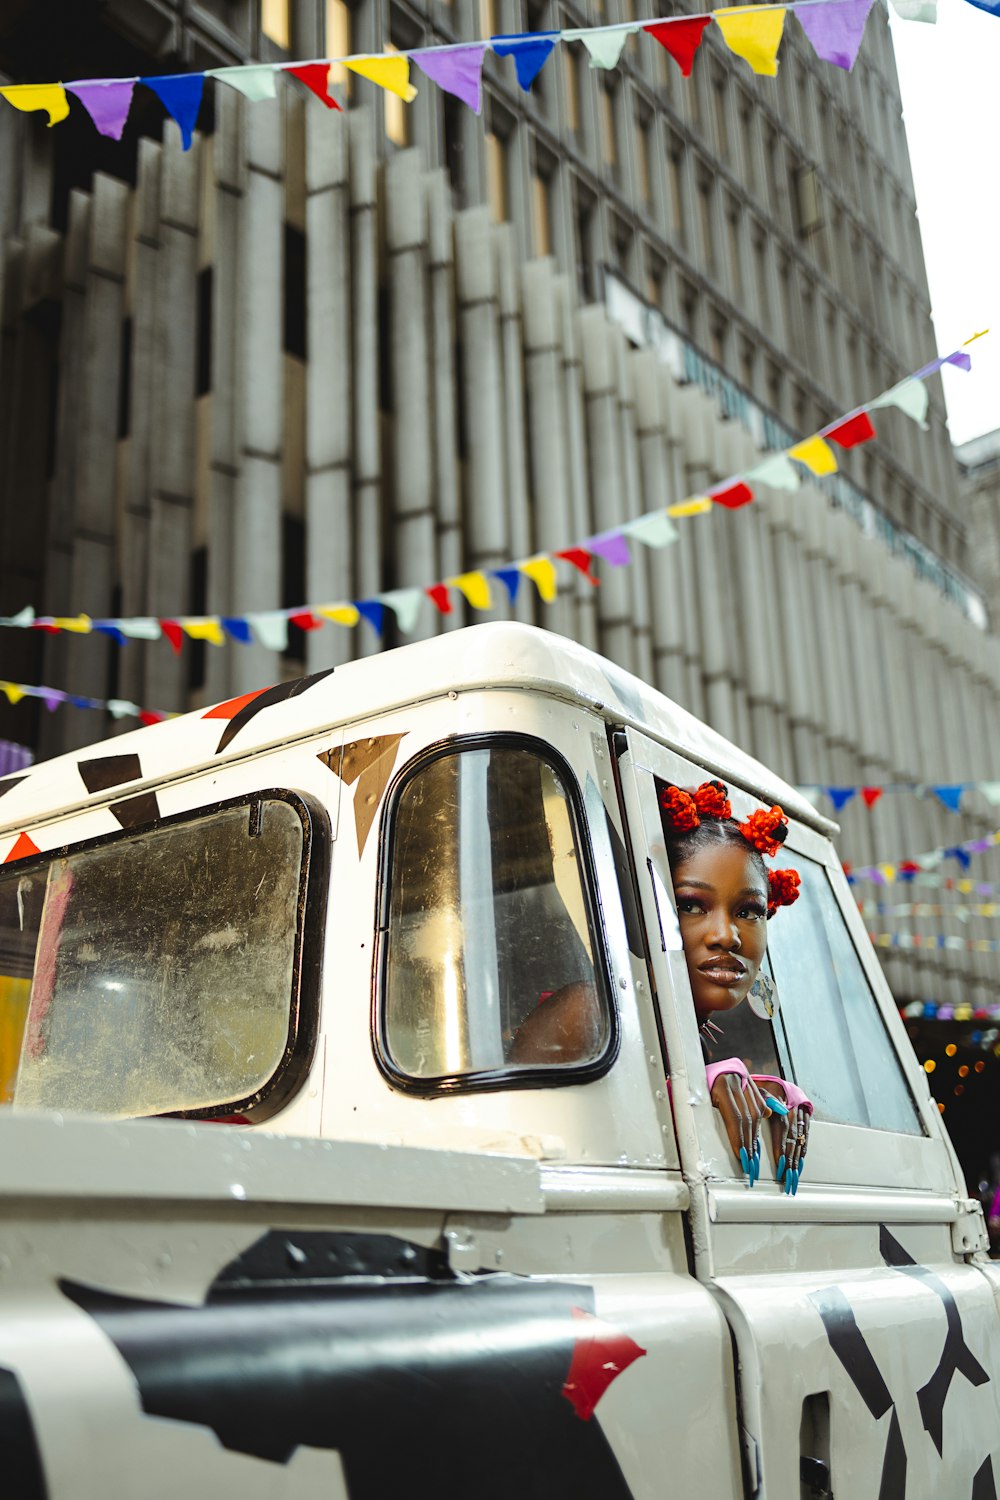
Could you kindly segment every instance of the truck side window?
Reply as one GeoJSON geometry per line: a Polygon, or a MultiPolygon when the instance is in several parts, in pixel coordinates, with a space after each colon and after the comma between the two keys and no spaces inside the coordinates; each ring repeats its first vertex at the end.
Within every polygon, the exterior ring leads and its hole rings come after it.
{"type": "Polygon", "coordinates": [[[265,799],[253,810],[244,803],[31,863],[7,867],[0,882],[0,1093],[16,1107],[48,1107],[125,1117],[249,1107],[278,1069],[295,1034],[299,890],[307,837],[300,812],[284,801],[265,799]]]}
{"type": "Polygon", "coordinates": [[[388,838],[388,910],[385,918],[380,1049],[388,1068],[405,1080],[482,1079],[512,1072],[524,1080],[526,1068],[574,1071],[599,1067],[612,1041],[612,1024],[600,964],[576,812],[563,777],[549,760],[527,748],[493,745],[449,751],[423,763],[405,779],[395,800],[388,838]]]}
{"type": "Polygon", "coordinates": [[[768,953],[780,1003],[777,1025],[784,1035],[794,1080],[808,1093],[815,1105],[817,1118],[909,1134],[923,1134],[920,1120],[861,963],[824,869],[799,855],[780,854],[775,864],[798,868],[802,881],[801,898],[769,923],[768,953]]]}

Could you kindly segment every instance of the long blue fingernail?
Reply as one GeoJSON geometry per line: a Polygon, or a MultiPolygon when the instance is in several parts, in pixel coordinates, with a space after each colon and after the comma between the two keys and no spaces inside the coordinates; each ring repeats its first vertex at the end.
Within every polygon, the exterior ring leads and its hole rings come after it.
{"type": "Polygon", "coordinates": [[[792,1189],[792,1196],[797,1195],[798,1185],[799,1183],[800,1173],[797,1169],[794,1174],[794,1181],[792,1189]]]}
{"type": "Polygon", "coordinates": [[[794,1174],[793,1170],[789,1169],[786,1174],[784,1184],[784,1191],[786,1195],[790,1195],[792,1191],[792,1187],[794,1174]]]}
{"type": "Polygon", "coordinates": [[[753,1154],[755,1159],[759,1162],[761,1153],[761,1145],[759,1137],[755,1141],[753,1154]]]}
{"type": "Polygon", "coordinates": [[[784,1153],[782,1153],[778,1161],[776,1171],[776,1180],[780,1183],[785,1172],[786,1162],[786,1158],[784,1153]]]}
{"type": "Polygon", "coordinates": [[[749,1175],[750,1169],[750,1159],[745,1147],[740,1146],[739,1157],[741,1166],[745,1174],[749,1175]]]}
{"type": "Polygon", "coordinates": [[[775,1113],[783,1117],[787,1116],[789,1112],[788,1106],[781,1101],[770,1095],[763,1095],[764,1103],[775,1113]]]}

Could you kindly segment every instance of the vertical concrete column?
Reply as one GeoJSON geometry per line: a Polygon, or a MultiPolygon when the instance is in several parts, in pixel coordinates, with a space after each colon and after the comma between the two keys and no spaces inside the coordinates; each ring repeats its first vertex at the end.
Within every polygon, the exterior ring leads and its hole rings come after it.
{"type": "MultiPolygon", "coordinates": [[[[386,249],[390,312],[391,389],[393,409],[391,533],[390,556],[395,565],[395,584],[401,586],[430,584],[438,579],[435,516],[433,506],[434,476],[431,411],[431,369],[428,330],[428,237],[422,159],[417,148],[395,153],[385,165],[386,249]]],[[[424,628],[433,629],[428,615],[424,628]]]]}
{"type": "MultiPolygon", "coordinates": [[[[125,268],[126,229],[129,191],[126,185],[98,173],[94,179],[87,248],[86,285],[82,359],[77,367],[74,531],[68,602],[55,607],[96,616],[111,613],[116,577],[115,535],[116,441],[125,268]]],[[[93,636],[72,636],[66,645],[66,686],[74,693],[98,697],[107,696],[108,674],[107,648],[93,636]]],[[[65,750],[88,742],[94,730],[85,714],[68,715],[61,738],[65,750]]]]}
{"type": "MultiPolygon", "coordinates": [[[[353,507],[354,511],[353,597],[366,598],[381,590],[384,529],[380,382],[380,307],[376,126],[372,107],[352,109],[348,117],[350,148],[352,338],[354,421],[353,507]]],[[[361,623],[339,648],[355,656],[375,654],[382,644],[367,625],[361,623]]]]}
{"type": "MultiPolygon", "coordinates": [[[[619,330],[615,330],[614,341],[619,428],[621,436],[622,480],[619,519],[636,519],[642,512],[636,415],[633,399],[633,389],[628,367],[632,355],[619,330]]],[[[646,550],[643,543],[631,540],[630,547],[633,561],[630,568],[633,618],[634,662],[633,670],[645,681],[650,682],[653,676],[653,659],[648,580],[643,554],[646,550]]]]}
{"type": "MultiPolygon", "coordinates": [[[[502,399],[497,415],[502,427],[500,441],[504,456],[508,540],[505,561],[526,557],[535,549],[535,521],[528,470],[527,414],[524,375],[524,340],[520,262],[517,249],[518,241],[512,225],[503,224],[488,231],[494,260],[499,315],[502,399]]],[[[519,621],[546,624],[547,610],[534,593],[534,587],[526,579],[513,606],[502,599],[500,587],[493,591],[499,608],[519,621]]]]}
{"type": "MultiPolygon", "coordinates": [[[[215,132],[204,144],[206,180],[205,192],[211,207],[212,233],[202,252],[203,274],[211,277],[211,325],[200,334],[209,341],[210,393],[208,397],[209,449],[205,526],[207,549],[206,597],[208,613],[234,614],[235,583],[231,542],[235,526],[240,452],[239,408],[237,398],[237,361],[240,242],[247,170],[241,139],[243,113],[249,106],[233,89],[215,88],[215,132]]],[[[239,658],[245,648],[235,643],[220,650],[206,650],[205,701],[218,701],[235,695],[239,658]]]]}
{"type": "MultiPolygon", "coordinates": [[[[160,196],[152,377],[153,418],[149,453],[150,501],[147,611],[162,618],[175,618],[191,609],[192,510],[194,485],[194,406],[198,244],[200,139],[185,153],[181,148],[179,130],[173,122],[166,123],[160,169],[160,196]]],[[[162,643],[140,647],[146,654],[146,689],[155,707],[180,709],[187,708],[188,646],[179,655],[162,643]]]]}
{"type": "MultiPolygon", "coordinates": [[[[351,272],[352,268],[349,167],[350,137],[345,121],[332,119],[316,108],[305,109],[305,170],[307,367],[306,372],[305,586],[308,603],[335,603],[352,597],[354,522],[352,486],[353,426],[353,392],[351,272]]],[[[306,635],[306,659],[309,672],[345,662],[354,655],[355,635],[331,623],[306,635]]]]}
{"type": "MultiPolygon", "coordinates": [[[[450,188],[446,172],[440,169],[429,176],[426,183],[429,240],[430,356],[432,373],[433,407],[432,417],[435,478],[433,501],[435,511],[441,576],[450,577],[464,570],[464,547],[459,466],[457,420],[459,394],[457,389],[453,220],[450,188]]],[[[453,629],[463,624],[463,611],[456,607],[451,615],[443,617],[444,629],[453,629]]],[[[474,622],[485,617],[470,609],[469,618],[474,622]]]]}
{"type": "MultiPolygon", "coordinates": [[[[668,429],[667,406],[671,395],[669,377],[652,351],[641,351],[628,360],[635,417],[641,514],[663,508],[680,497],[674,492],[668,429]]],[[[650,682],[679,702],[684,691],[683,636],[679,586],[680,550],[676,543],[663,549],[650,549],[646,561],[653,661],[650,682]]],[[[632,566],[642,566],[641,556],[632,566]]]]}
{"type": "Polygon", "coordinates": [[[504,366],[499,319],[499,288],[488,210],[475,208],[458,216],[455,225],[455,269],[458,309],[458,326],[463,376],[459,397],[462,401],[466,482],[464,493],[465,535],[465,564],[471,569],[500,565],[509,560],[510,530],[507,521],[509,502],[507,448],[503,434],[504,392],[504,366]]]}
{"type": "MultiPolygon", "coordinates": [[[[563,354],[560,311],[555,294],[554,262],[549,259],[530,262],[522,271],[522,320],[524,346],[525,406],[528,436],[529,484],[532,503],[533,547],[545,552],[560,550],[574,541],[570,503],[562,375],[563,354]]],[[[541,624],[562,634],[576,636],[575,584],[567,586],[553,603],[546,606],[541,624]]]]}
{"type": "MultiPolygon", "coordinates": [[[[234,611],[240,614],[281,607],[282,514],[284,238],[284,101],[277,108],[251,107],[244,112],[246,183],[241,226],[238,293],[239,339],[236,375],[240,461],[232,542],[234,611]]],[[[281,674],[279,653],[263,644],[243,647],[236,657],[235,688],[240,693],[274,682],[281,674]]]]}
{"type": "MultiPolygon", "coordinates": [[[[612,527],[622,516],[622,471],[621,434],[618,409],[618,391],[615,338],[601,307],[582,309],[580,321],[587,431],[589,440],[589,467],[593,533],[597,533],[612,527]]],[[[601,577],[598,604],[600,650],[627,670],[635,670],[636,664],[632,627],[633,593],[628,569],[615,568],[601,561],[596,564],[601,577]]]]}
{"type": "MultiPolygon", "coordinates": [[[[558,307],[561,352],[561,370],[560,389],[563,405],[567,454],[567,476],[569,507],[569,527],[568,540],[575,543],[588,535],[590,510],[588,487],[586,423],[577,310],[570,277],[559,277],[554,284],[558,307]]],[[[598,649],[597,601],[594,588],[581,579],[576,586],[576,639],[591,649],[598,649]]]]}

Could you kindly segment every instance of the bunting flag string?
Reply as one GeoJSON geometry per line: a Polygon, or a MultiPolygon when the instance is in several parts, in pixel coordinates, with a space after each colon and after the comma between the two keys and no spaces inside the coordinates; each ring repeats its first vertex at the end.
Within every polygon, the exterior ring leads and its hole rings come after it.
{"type": "MultiPolygon", "coordinates": [[[[1000,843],[1000,829],[990,834],[948,846],[943,846],[911,858],[893,862],[883,862],[873,866],[855,867],[845,862],[843,868],[851,885],[864,882],[887,887],[897,882],[906,883],[915,880],[922,884],[928,883],[923,876],[936,873],[946,860],[955,860],[964,873],[971,867],[972,856],[994,850],[1000,843]]],[[[975,885],[969,880],[967,889],[985,893],[985,889],[975,885]]],[[[946,879],[941,883],[949,888],[966,889],[962,881],[950,887],[946,879]]]]}
{"type": "MultiPolygon", "coordinates": [[[[936,934],[924,935],[908,932],[897,933],[869,932],[870,939],[877,947],[907,950],[919,949],[992,953],[1000,951],[1000,939],[974,939],[952,934],[936,934]]],[[[996,1014],[1000,1014],[999,1006],[996,1014]]]]}
{"type": "Polygon", "coordinates": [[[989,919],[1000,918],[1000,902],[993,901],[969,904],[948,905],[938,902],[914,902],[891,904],[871,899],[862,899],[856,904],[863,917],[889,916],[895,918],[955,917],[963,923],[974,917],[989,919]]]}
{"type": "Polygon", "coordinates": [[[0,691],[12,706],[26,699],[40,699],[51,713],[61,706],[69,706],[77,709],[106,711],[117,721],[136,717],[144,726],[162,722],[178,715],[166,711],[145,709],[129,700],[115,698],[107,700],[69,693],[55,688],[0,680],[0,691]]]}
{"type": "MultiPolygon", "coordinates": [[[[681,535],[673,522],[711,513],[718,507],[735,510],[755,500],[750,481],[783,490],[799,488],[799,467],[818,478],[837,470],[835,446],[847,450],[877,437],[869,412],[893,403],[886,399],[893,392],[912,385],[927,395],[923,382],[946,363],[967,371],[972,367],[966,346],[985,335],[983,330],[954,352],[936,359],[874,399],[842,415],[806,439],[781,452],[772,452],[747,473],[727,477],[706,492],[655,510],[548,553],[541,552],[488,570],[475,570],[415,587],[387,590],[366,599],[318,603],[233,615],[92,618],[86,614],[39,616],[30,605],[11,616],[0,616],[0,628],[32,629],[50,633],[102,634],[119,644],[164,639],[179,653],[186,638],[220,647],[232,641],[244,645],[259,644],[274,652],[287,650],[290,626],[308,632],[330,623],[355,628],[363,619],[382,637],[389,617],[403,635],[415,632],[428,600],[441,615],[451,614],[456,593],[473,610],[489,610],[495,605],[491,579],[500,584],[511,602],[516,599],[523,578],[529,578],[544,604],[556,599],[560,585],[559,563],[584,576],[593,587],[601,583],[593,568],[597,559],[612,567],[627,567],[633,560],[633,542],[655,550],[675,543],[681,535]]],[[[943,801],[956,789],[942,786],[929,788],[943,801]]],[[[864,799],[881,793],[878,788],[860,788],[864,799]]],[[[845,789],[822,786],[815,789],[831,796],[845,789]]],[[[902,406],[913,417],[917,407],[911,404],[902,406]]],[[[968,783],[981,790],[991,783],[968,783]]],[[[402,73],[394,80],[403,88],[402,73]]]]}
{"type": "MultiPolygon", "coordinates": [[[[700,14],[565,30],[490,36],[476,41],[374,54],[361,54],[269,64],[254,63],[181,74],[16,84],[0,88],[0,94],[12,107],[24,112],[45,111],[49,127],[63,122],[70,114],[69,94],[82,104],[99,133],[120,141],[137,84],[153,92],[179,126],[184,150],[190,147],[206,78],[231,87],[252,103],[276,98],[276,76],[284,71],[295,77],[331,111],[343,108],[329,91],[329,70],[335,62],[410,103],[417,93],[409,78],[410,61],[438,87],[455,95],[478,115],[482,107],[481,72],[487,51],[512,60],[518,84],[528,92],[557,44],[582,43],[593,68],[615,68],[630,35],[643,31],[664,47],[687,78],[706,30],[714,22],[728,50],[759,76],[774,77],[778,69],[778,54],[788,12],[795,14],[818,59],[850,72],[858,55],[873,0],[790,0],[784,4],[729,7],[700,14]]],[[[934,23],[937,15],[937,0],[890,0],[900,18],[934,23]]],[[[1000,0],[969,0],[981,8],[993,10],[1000,0]]]]}
{"type": "Polygon", "coordinates": [[[816,806],[820,795],[828,798],[837,814],[859,796],[867,808],[872,809],[884,795],[907,794],[923,798],[932,796],[949,811],[960,812],[963,796],[968,793],[978,794],[992,807],[1000,806],[1000,781],[963,781],[938,784],[914,782],[848,786],[844,785],[802,784],[797,789],[816,806]]]}
{"type": "MultiPolygon", "coordinates": [[[[935,1019],[945,1022],[953,1021],[957,1023],[991,1021],[1000,1020],[1000,1004],[992,1004],[985,1006],[973,1006],[967,1002],[954,1004],[918,999],[905,1004],[898,1013],[907,1020],[935,1019]]],[[[972,1046],[980,1047],[984,1051],[992,1048],[994,1055],[1000,1057],[1000,1045],[996,1044],[1000,1032],[994,1025],[984,1030],[974,1030],[969,1038],[972,1046]]],[[[962,1077],[970,1076],[967,1071],[962,1077]]]]}

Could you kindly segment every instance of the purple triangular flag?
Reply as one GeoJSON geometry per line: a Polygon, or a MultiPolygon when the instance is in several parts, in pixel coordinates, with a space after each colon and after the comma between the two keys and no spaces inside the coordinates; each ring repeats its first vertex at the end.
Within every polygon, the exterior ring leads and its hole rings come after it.
{"type": "Polygon", "coordinates": [[[48,711],[53,713],[66,699],[67,695],[61,691],[47,687],[41,689],[38,696],[42,698],[48,711]]]}
{"type": "Polygon", "coordinates": [[[539,32],[492,37],[491,48],[497,56],[513,56],[518,81],[523,91],[529,91],[534,80],[548,58],[559,36],[560,32],[539,32]]]}
{"type": "Polygon", "coordinates": [[[411,52],[410,56],[424,74],[441,88],[457,97],[478,115],[482,108],[481,81],[485,44],[411,52]]]}
{"type": "Polygon", "coordinates": [[[626,538],[620,534],[612,534],[587,539],[584,544],[585,548],[592,553],[601,557],[606,561],[616,566],[627,566],[631,561],[631,554],[626,538]]]}
{"type": "Polygon", "coordinates": [[[947,356],[944,362],[954,366],[966,372],[971,371],[971,356],[963,350],[958,350],[947,356]]]}
{"type": "Polygon", "coordinates": [[[201,73],[184,74],[145,78],[140,81],[156,94],[180,127],[183,150],[188,150],[192,143],[192,137],[201,101],[205,75],[201,73]]]}
{"type": "Polygon", "coordinates": [[[134,80],[112,79],[86,80],[65,85],[66,90],[76,96],[86,109],[99,132],[115,140],[121,139],[131,105],[134,88],[134,80]]]}
{"type": "Polygon", "coordinates": [[[814,4],[797,8],[795,14],[819,58],[850,72],[859,52],[867,18],[875,0],[829,0],[828,4],[814,4]]]}

